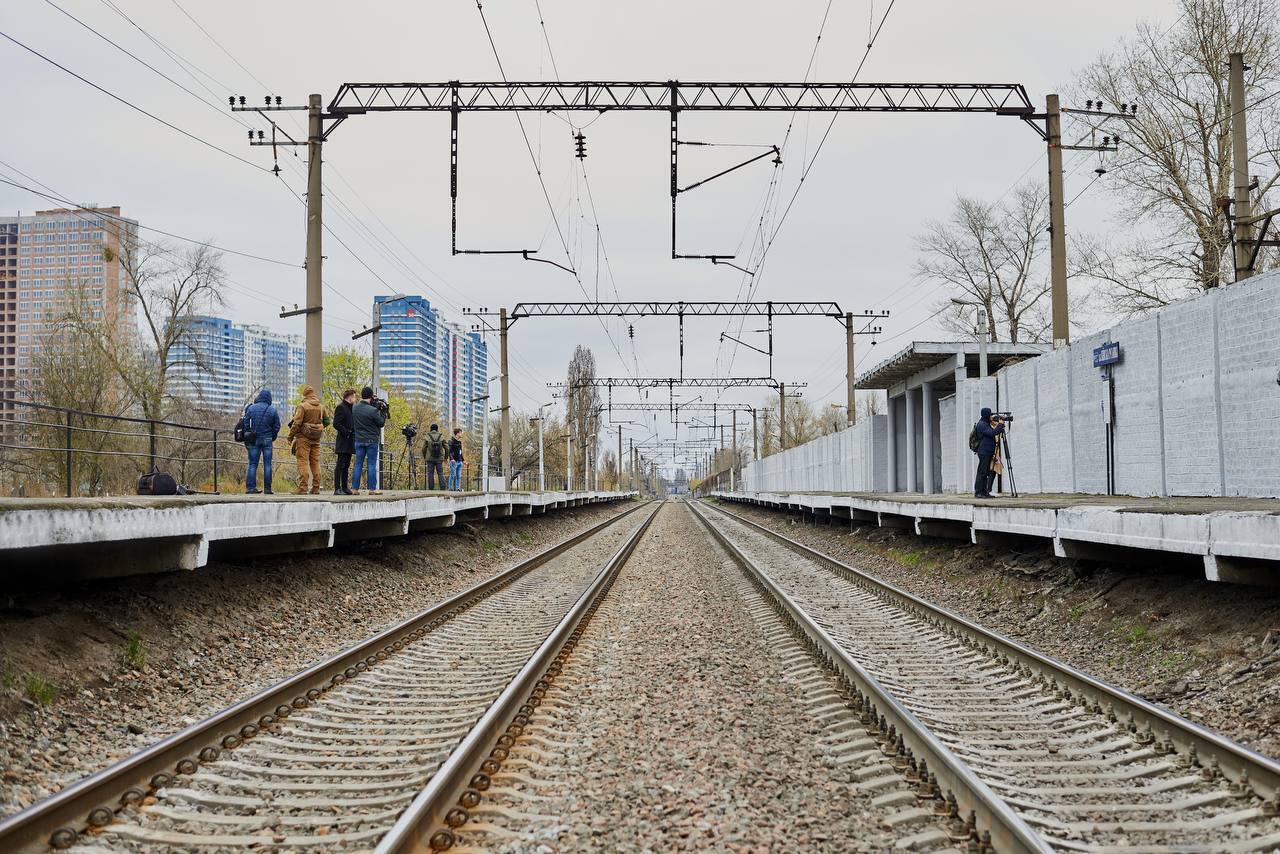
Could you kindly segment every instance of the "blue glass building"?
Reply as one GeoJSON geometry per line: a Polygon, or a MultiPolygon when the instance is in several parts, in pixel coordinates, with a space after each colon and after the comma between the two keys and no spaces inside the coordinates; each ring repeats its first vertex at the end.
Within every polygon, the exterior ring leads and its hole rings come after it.
{"type": "Polygon", "coordinates": [[[262,326],[237,324],[226,318],[200,316],[189,319],[187,335],[168,353],[169,374],[173,391],[202,410],[235,415],[264,388],[270,391],[276,403],[284,408],[295,398],[304,376],[305,350],[300,336],[280,334],[262,326]]]}

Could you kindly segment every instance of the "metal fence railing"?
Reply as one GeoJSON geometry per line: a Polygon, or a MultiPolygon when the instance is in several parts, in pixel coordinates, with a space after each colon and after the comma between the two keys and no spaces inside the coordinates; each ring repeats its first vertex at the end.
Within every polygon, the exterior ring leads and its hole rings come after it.
{"type": "MultiPolygon", "coordinates": [[[[0,494],[35,496],[98,496],[134,494],[138,477],[150,471],[166,471],[189,491],[208,493],[243,491],[248,461],[245,447],[233,439],[235,416],[211,415],[209,424],[199,425],[119,414],[105,414],[16,400],[0,400],[0,494]]],[[[379,454],[379,486],[385,490],[402,489],[425,490],[428,486],[428,465],[414,445],[387,442],[379,454]]],[[[297,489],[297,467],[284,434],[273,443],[273,490],[279,493],[297,489]]],[[[332,492],[336,456],[330,430],[321,444],[321,491],[332,492]]],[[[486,485],[478,464],[469,460],[464,462],[459,483],[463,491],[482,491],[486,485]]],[[[538,490],[537,463],[514,471],[509,489],[538,490]]],[[[546,490],[564,490],[565,474],[545,473],[546,490]]],[[[490,466],[490,478],[501,478],[500,467],[490,466]]],[[[262,488],[263,466],[260,462],[257,486],[262,488]]],[[[449,463],[441,466],[447,483],[449,463]]]]}

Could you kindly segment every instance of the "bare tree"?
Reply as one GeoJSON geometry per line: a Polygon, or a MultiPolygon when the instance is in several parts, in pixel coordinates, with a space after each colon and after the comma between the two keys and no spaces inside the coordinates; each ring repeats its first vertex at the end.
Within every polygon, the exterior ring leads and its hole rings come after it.
{"type": "Polygon", "coordinates": [[[573,469],[577,477],[581,477],[587,460],[595,461],[597,455],[600,403],[599,390],[592,383],[596,376],[596,366],[593,351],[578,344],[569,363],[567,377],[566,418],[567,426],[573,436],[573,469]]]}
{"type": "MultiPolygon", "coordinates": [[[[924,280],[945,285],[956,295],[978,303],[988,312],[990,340],[1026,341],[1025,317],[1049,291],[1048,274],[1040,260],[1044,252],[1047,221],[1047,191],[1039,184],[1030,180],[1016,187],[1009,200],[990,203],[961,195],[957,196],[951,216],[945,221],[929,221],[915,242],[920,253],[915,265],[917,274],[924,280]]],[[[966,308],[942,303],[942,324],[955,330],[967,332],[972,329],[966,308]]]]}
{"type": "MultiPolygon", "coordinates": [[[[175,394],[170,375],[172,368],[182,363],[202,368],[201,355],[191,340],[191,318],[224,305],[223,291],[225,279],[220,252],[199,244],[187,250],[176,250],[159,244],[120,240],[121,289],[125,298],[121,313],[130,315],[136,310],[142,318],[143,342],[141,347],[126,336],[112,335],[93,313],[71,308],[58,319],[60,330],[86,336],[147,419],[162,419],[172,406],[175,394]]],[[[117,261],[110,249],[104,249],[104,261],[117,261]]],[[[134,318],[126,315],[122,321],[131,323],[134,318]]]]}
{"type": "Polygon", "coordinates": [[[1125,316],[1158,307],[1180,297],[1229,281],[1233,267],[1228,219],[1218,200],[1231,195],[1231,129],[1228,84],[1229,54],[1242,51],[1247,65],[1245,92],[1252,151],[1263,152],[1250,161],[1262,173],[1254,204],[1262,205],[1280,177],[1280,102],[1272,97],[1280,68],[1280,27],[1275,0],[1180,0],[1181,15],[1171,29],[1144,22],[1112,51],[1099,57],[1080,73],[1073,97],[1101,99],[1110,104],[1139,103],[1137,115],[1120,134],[1124,144],[1104,184],[1115,194],[1120,222],[1143,230],[1140,240],[1122,242],[1118,247],[1094,243],[1084,267],[1105,286],[1112,308],[1125,316]]]}

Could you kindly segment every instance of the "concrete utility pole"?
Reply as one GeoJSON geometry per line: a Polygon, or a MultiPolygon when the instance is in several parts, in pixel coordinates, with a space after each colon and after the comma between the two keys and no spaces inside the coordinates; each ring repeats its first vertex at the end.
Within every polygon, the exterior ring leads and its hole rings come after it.
{"type": "Polygon", "coordinates": [[[1049,94],[1046,99],[1046,124],[1048,155],[1048,176],[1050,219],[1052,338],[1054,348],[1070,344],[1068,309],[1064,190],[1061,127],[1061,110],[1058,94],[1049,94]]]}
{"type": "Polygon", "coordinates": [[[572,491],[572,437],[571,430],[566,422],[566,441],[567,445],[566,456],[566,491],[572,491]]]}
{"type": "Polygon", "coordinates": [[[1230,57],[1229,74],[1229,100],[1230,104],[1233,159],[1234,207],[1234,259],[1235,281],[1240,281],[1251,277],[1254,273],[1249,267],[1253,238],[1252,210],[1249,192],[1248,146],[1244,78],[1245,67],[1243,53],[1231,53],[1230,57]]]}
{"type": "Polygon", "coordinates": [[[751,411],[752,415],[753,447],[753,460],[759,460],[759,443],[758,426],[757,409],[752,407],[751,411]]]}
{"type": "Polygon", "coordinates": [[[617,481],[615,485],[616,490],[621,491],[622,487],[622,474],[623,468],[622,445],[622,425],[618,424],[618,439],[616,465],[616,469],[617,481]]]}
{"type": "Polygon", "coordinates": [[[785,402],[786,398],[785,389],[785,383],[779,383],[779,446],[780,450],[787,450],[785,432],[786,428],[785,423],[785,402]]]}
{"type": "Polygon", "coordinates": [[[323,295],[322,272],[322,183],[321,176],[323,129],[322,110],[322,95],[312,93],[309,97],[308,118],[308,170],[306,238],[306,286],[305,381],[320,391],[323,387],[322,306],[323,295]]]}
{"type": "Polygon", "coordinates": [[[977,307],[978,317],[979,370],[979,378],[987,378],[989,374],[988,367],[988,343],[990,335],[988,313],[984,306],[977,307]]]}
{"type": "Polygon", "coordinates": [[[848,311],[845,315],[846,339],[846,373],[847,395],[847,423],[851,426],[856,423],[856,408],[854,382],[855,350],[855,338],[853,324],[853,315],[848,311]]]}
{"type": "Polygon", "coordinates": [[[500,311],[499,332],[500,336],[501,408],[501,445],[503,488],[510,489],[512,457],[510,425],[508,351],[508,320],[507,311],[504,307],[500,311]]]}

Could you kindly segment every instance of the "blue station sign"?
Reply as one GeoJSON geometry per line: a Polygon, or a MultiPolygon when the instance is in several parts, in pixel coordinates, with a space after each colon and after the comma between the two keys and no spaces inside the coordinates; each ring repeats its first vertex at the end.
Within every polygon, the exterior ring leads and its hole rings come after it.
{"type": "Polygon", "coordinates": [[[1094,367],[1103,367],[1121,362],[1121,350],[1119,342],[1106,342],[1101,345],[1093,349],[1093,363],[1094,367]]]}

